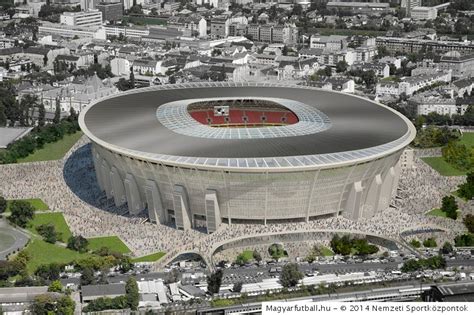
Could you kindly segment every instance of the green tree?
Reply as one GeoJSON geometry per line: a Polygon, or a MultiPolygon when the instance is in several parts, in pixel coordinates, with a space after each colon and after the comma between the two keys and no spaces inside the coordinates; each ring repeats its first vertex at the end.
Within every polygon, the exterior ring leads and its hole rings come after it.
{"type": "Polygon", "coordinates": [[[254,250],[252,254],[253,257],[256,262],[259,263],[262,259],[262,257],[260,253],[256,250],[254,250]]]}
{"type": "Polygon", "coordinates": [[[427,248],[432,248],[437,247],[437,243],[435,239],[431,237],[426,239],[423,242],[423,246],[427,248]]]}
{"type": "Polygon", "coordinates": [[[416,239],[412,239],[410,242],[410,245],[414,247],[415,248],[419,248],[421,247],[421,243],[417,240],[416,239]]]}
{"type": "Polygon", "coordinates": [[[215,294],[218,293],[222,282],[223,273],[222,270],[216,270],[218,271],[214,272],[209,276],[207,276],[207,285],[208,290],[211,294],[215,294]]]}
{"type": "MultiPolygon", "coordinates": [[[[474,233],[474,215],[470,214],[468,214],[463,218],[463,222],[466,227],[470,233],[474,233]]],[[[1,209],[1,205],[0,207],[1,209]]]]}
{"type": "Polygon", "coordinates": [[[135,88],[135,78],[133,68],[134,67],[130,67],[129,84],[130,88],[135,88]]]}
{"type": "MultiPolygon", "coordinates": [[[[466,178],[466,182],[460,185],[459,186],[458,192],[461,197],[470,200],[474,199],[474,171],[468,173],[466,178]]],[[[473,232],[472,230],[471,233],[473,232]]]]}
{"type": "Polygon", "coordinates": [[[293,263],[289,263],[284,266],[280,275],[280,282],[283,287],[287,288],[291,287],[295,287],[298,283],[303,277],[303,273],[299,271],[298,266],[297,264],[293,263]]]}
{"type": "Polygon", "coordinates": [[[3,127],[7,125],[7,119],[5,106],[0,101],[0,127],[3,127]]]}
{"type": "Polygon", "coordinates": [[[0,194],[0,215],[4,212],[6,211],[7,207],[7,203],[6,199],[2,196],[0,194]]]}
{"type": "Polygon", "coordinates": [[[451,218],[452,219],[457,219],[457,212],[458,206],[456,202],[455,197],[450,195],[451,196],[447,196],[443,197],[442,202],[441,210],[446,213],[447,217],[451,218]]]}
{"type": "Polygon", "coordinates": [[[127,281],[126,286],[125,285],[127,302],[129,306],[132,311],[136,311],[138,307],[139,301],[139,292],[137,282],[135,278],[134,277],[130,277],[127,281]]]}
{"type": "Polygon", "coordinates": [[[449,254],[453,253],[454,249],[452,244],[449,242],[445,242],[441,248],[440,249],[440,254],[448,255],[449,254]]]}
{"type": "Polygon", "coordinates": [[[25,228],[29,220],[30,221],[34,216],[34,209],[31,205],[31,204],[25,201],[20,200],[16,200],[11,203],[11,204],[10,208],[11,214],[8,218],[11,222],[23,228],[25,228]]]}
{"type": "Polygon", "coordinates": [[[48,288],[48,292],[62,292],[63,287],[60,281],[58,280],[52,281],[48,288]]]}
{"type": "Polygon", "coordinates": [[[90,285],[95,283],[95,280],[94,271],[92,268],[88,267],[84,268],[83,268],[81,275],[80,280],[81,285],[90,285]]]}
{"type": "Polygon", "coordinates": [[[268,248],[268,252],[273,259],[278,259],[285,256],[285,251],[282,245],[280,244],[273,244],[268,248]]]}
{"type": "Polygon", "coordinates": [[[56,263],[50,263],[52,264],[40,265],[35,272],[35,275],[47,281],[54,281],[59,279],[60,278],[60,274],[62,269],[60,265],[56,263]]]}
{"type": "Polygon", "coordinates": [[[47,294],[42,294],[37,296],[31,306],[32,313],[36,315],[62,314],[63,315],[74,315],[75,303],[69,296],[59,295],[54,295],[49,293],[47,294]]]}
{"type": "Polygon", "coordinates": [[[68,239],[67,248],[83,253],[87,251],[87,247],[89,243],[88,240],[80,235],[76,236],[72,236],[68,239]]]}
{"type": "Polygon", "coordinates": [[[36,229],[46,242],[53,244],[61,237],[60,233],[57,232],[54,225],[50,223],[49,224],[45,224],[39,225],[36,229]]]}

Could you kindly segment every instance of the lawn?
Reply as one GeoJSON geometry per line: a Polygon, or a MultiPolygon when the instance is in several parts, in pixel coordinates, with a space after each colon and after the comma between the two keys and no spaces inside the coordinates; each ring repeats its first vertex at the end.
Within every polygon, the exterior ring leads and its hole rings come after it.
{"type": "Polygon", "coordinates": [[[441,210],[441,209],[436,208],[432,210],[427,213],[427,215],[442,217],[446,218],[447,217],[446,213],[441,210]]]}
{"type": "Polygon", "coordinates": [[[466,174],[466,172],[464,171],[459,170],[455,168],[444,160],[442,157],[425,157],[421,159],[441,175],[444,176],[461,176],[466,174]]]}
{"type": "MultiPolygon", "coordinates": [[[[16,199],[18,200],[25,201],[29,203],[33,207],[35,211],[45,211],[49,210],[49,206],[40,199],[16,199]]],[[[14,200],[8,200],[7,203],[7,208],[5,212],[10,212],[10,208],[11,204],[14,200]]]]}
{"type": "Polygon", "coordinates": [[[45,144],[43,148],[36,151],[24,158],[18,159],[18,163],[55,160],[61,159],[80,138],[84,134],[80,131],[73,134],[69,134],[65,135],[62,139],[56,142],[50,143],[45,144]]]}
{"type": "Polygon", "coordinates": [[[72,234],[66,222],[62,213],[58,212],[52,213],[46,213],[36,214],[33,220],[29,222],[28,230],[36,234],[37,234],[36,228],[40,225],[52,223],[54,225],[57,232],[61,233],[61,237],[60,241],[66,243],[69,238],[72,234]]]}
{"type": "Polygon", "coordinates": [[[165,254],[164,252],[159,252],[140,257],[133,258],[132,261],[133,263],[146,262],[154,262],[162,258],[165,254]]]}
{"type": "Polygon", "coordinates": [[[474,147],[474,132],[464,132],[459,142],[467,146],[468,147],[474,147]]]}
{"type": "Polygon", "coordinates": [[[109,248],[110,250],[124,254],[129,253],[131,252],[127,245],[123,243],[119,237],[115,236],[110,236],[106,237],[88,238],[89,244],[88,249],[93,251],[105,247],[109,248]]]}
{"type": "Polygon", "coordinates": [[[33,239],[26,248],[25,250],[31,257],[30,261],[28,262],[27,269],[29,273],[33,273],[40,265],[54,263],[64,264],[68,264],[78,259],[87,258],[91,254],[84,253],[80,253],[57,245],[51,244],[39,239],[33,239]]]}
{"type": "Polygon", "coordinates": [[[333,256],[334,254],[332,250],[324,246],[320,246],[320,250],[321,250],[323,256],[333,256]]]}

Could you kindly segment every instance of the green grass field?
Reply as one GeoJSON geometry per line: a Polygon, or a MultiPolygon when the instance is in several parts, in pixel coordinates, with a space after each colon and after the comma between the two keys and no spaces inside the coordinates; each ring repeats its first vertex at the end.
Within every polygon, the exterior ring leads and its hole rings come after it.
{"type": "Polygon", "coordinates": [[[154,262],[162,258],[165,254],[164,252],[159,252],[140,257],[133,258],[132,261],[133,263],[146,262],[154,262]]]}
{"type": "Polygon", "coordinates": [[[29,273],[33,273],[40,265],[53,263],[67,264],[79,259],[86,258],[91,255],[86,253],[82,254],[76,251],[71,250],[57,245],[51,244],[39,239],[33,239],[26,248],[25,250],[30,254],[31,258],[27,265],[27,269],[29,273]]]}
{"type": "Polygon", "coordinates": [[[34,219],[29,223],[28,230],[29,230],[37,235],[36,227],[40,226],[40,225],[52,223],[54,225],[57,232],[61,233],[61,237],[60,241],[66,243],[69,238],[72,234],[64,218],[63,214],[58,212],[52,213],[42,213],[35,215],[34,219]]]}
{"type": "Polygon", "coordinates": [[[440,175],[445,176],[461,176],[466,174],[466,172],[464,171],[459,170],[455,168],[450,164],[445,161],[442,157],[425,157],[421,159],[425,162],[440,174],[440,175]]]}
{"type": "Polygon", "coordinates": [[[426,214],[428,215],[442,217],[446,218],[447,217],[445,212],[444,212],[440,209],[437,208],[433,209],[426,214]]]}
{"type": "Polygon", "coordinates": [[[93,251],[105,247],[109,248],[110,250],[124,254],[132,252],[129,249],[126,244],[124,244],[120,238],[116,236],[109,236],[107,237],[88,238],[89,244],[88,249],[93,251]]]}
{"type": "Polygon", "coordinates": [[[327,247],[323,246],[320,246],[320,249],[324,257],[325,256],[333,256],[334,254],[332,250],[327,247]]]}
{"type": "Polygon", "coordinates": [[[464,144],[468,147],[474,147],[474,132],[470,132],[470,133],[465,132],[459,141],[460,143],[464,144]]]}
{"type": "Polygon", "coordinates": [[[19,163],[55,160],[61,159],[67,152],[80,138],[84,134],[80,131],[76,132],[76,133],[64,136],[63,139],[53,143],[49,143],[45,144],[43,148],[36,151],[24,158],[19,159],[18,162],[19,163]]]}
{"type": "MultiPolygon", "coordinates": [[[[45,211],[49,210],[49,206],[40,199],[34,198],[36,199],[17,199],[19,200],[28,202],[33,207],[35,211],[45,211]]],[[[6,214],[8,212],[10,212],[10,208],[11,204],[14,200],[7,200],[7,209],[5,210],[6,214]]]]}

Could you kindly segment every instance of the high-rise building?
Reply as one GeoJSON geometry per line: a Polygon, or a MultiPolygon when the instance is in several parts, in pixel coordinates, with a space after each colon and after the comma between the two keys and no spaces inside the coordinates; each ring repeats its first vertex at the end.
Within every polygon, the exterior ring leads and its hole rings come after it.
{"type": "Polygon", "coordinates": [[[78,12],[64,12],[60,17],[60,23],[71,26],[81,26],[83,27],[98,26],[102,25],[102,12],[95,10],[90,11],[78,12]]]}
{"type": "Polygon", "coordinates": [[[111,21],[116,22],[114,21],[122,20],[121,19],[123,15],[123,6],[121,2],[112,2],[108,3],[106,2],[102,2],[98,4],[97,4],[96,8],[101,12],[102,12],[102,17],[104,21],[111,21]]]}

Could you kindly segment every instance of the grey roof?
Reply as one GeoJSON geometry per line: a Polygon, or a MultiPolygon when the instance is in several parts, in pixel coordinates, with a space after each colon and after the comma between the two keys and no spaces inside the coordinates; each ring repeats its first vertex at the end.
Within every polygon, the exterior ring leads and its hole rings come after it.
{"type": "Polygon", "coordinates": [[[466,282],[464,283],[463,283],[441,284],[436,286],[440,293],[441,293],[445,296],[460,295],[474,295],[474,282],[466,282]]]}
{"type": "MultiPolygon", "coordinates": [[[[354,161],[360,161],[394,152],[404,147],[414,138],[415,132],[412,124],[400,114],[386,107],[363,98],[351,95],[309,87],[278,84],[206,83],[190,83],[184,84],[168,85],[133,91],[99,101],[81,113],[80,124],[85,133],[94,141],[114,151],[154,161],[165,161],[172,164],[201,165],[213,168],[229,167],[242,168],[320,167],[354,161]],[[269,138],[227,139],[205,138],[198,135],[189,136],[169,129],[157,118],[157,110],[167,103],[193,99],[199,100],[212,98],[234,98],[284,99],[304,104],[319,111],[329,118],[331,126],[309,134],[301,132],[301,128],[293,134],[286,133],[282,136],[269,138]]],[[[210,129],[220,129],[206,126],[201,125],[210,129]]],[[[289,126],[299,126],[299,122],[289,126]]]]}
{"type": "Polygon", "coordinates": [[[4,288],[0,288],[0,304],[5,303],[19,303],[32,302],[35,298],[38,295],[47,293],[48,286],[43,286],[39,287],[24,287],[4,288]]]}
{"type": "Polygon", "coordinates": [[[83,298],[87,297],[104,296],[113,296],[124,295],[125,293],[125,284],[121,283],[113,283],[115,284],[94,285],[90,285],[82,286],[82,296],[83,298]]]}
{"type": "Polygon", "coordinates": [[[0,127],[0,148],[6,148],[8,144],[9,144],[26,135],[33,129],[31,128],[12,128],[0,127]]]}

